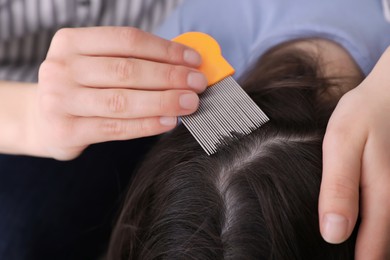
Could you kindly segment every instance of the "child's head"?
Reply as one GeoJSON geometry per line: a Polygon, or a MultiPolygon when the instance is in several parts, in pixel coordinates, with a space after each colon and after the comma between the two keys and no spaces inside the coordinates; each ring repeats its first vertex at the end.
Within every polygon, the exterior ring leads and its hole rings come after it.
{"type": "Polygon", "coordinates": [[[341,245],[328,245],[320,236],[318,220],[317,205],[322,169],[322,141],[328,119],[336,104],[339,96],[330,94],[337,88],[332,80],[322,78],[314,59],[300,52],[274,52],[269,53],[246,75],[241,83],[248,93],[269,117],[271,121],[250,135],[236,140],[227,140],[231,143],[212,156],[208,156],[184,127],[180,126],[161,140],[141,167],[130,188],[123,210],[113,233],[109,253],[109,259],[299,259],[353,259],[354,237],[341,245]]]}

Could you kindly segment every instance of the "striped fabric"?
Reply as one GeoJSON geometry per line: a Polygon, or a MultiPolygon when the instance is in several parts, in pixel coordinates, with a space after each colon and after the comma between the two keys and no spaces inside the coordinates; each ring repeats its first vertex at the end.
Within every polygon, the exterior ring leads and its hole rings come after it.
{"type": "Polygon", "coordinates": [[[52,37],[59,28],[68,27],[103,26],[107,25],[116,26],[132,26],[140,28],[147,31],[153,30],[162,20],[181,0],[0,0],[0,80],[24,81],[28,81],[32,82],[37,80],[37,72],[40,64],[44,59],[52,37]]]}

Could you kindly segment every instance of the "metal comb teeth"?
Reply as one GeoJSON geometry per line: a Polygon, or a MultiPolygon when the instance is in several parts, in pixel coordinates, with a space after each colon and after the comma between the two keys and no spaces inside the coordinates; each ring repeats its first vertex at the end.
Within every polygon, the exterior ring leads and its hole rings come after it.
{"type": "Polygon", "coordinates": [[[208,88],[200,96],[200,104],[198,110],[194,113],[190,115],[182,117],[182,122],[198,142],[208,155],[214,154],[218,149],[219,146],[224,145],[224,138],[236,138],[237,134],[247,135],[270,120],[266,115],[231,76],[229,76],[208,88]]]}

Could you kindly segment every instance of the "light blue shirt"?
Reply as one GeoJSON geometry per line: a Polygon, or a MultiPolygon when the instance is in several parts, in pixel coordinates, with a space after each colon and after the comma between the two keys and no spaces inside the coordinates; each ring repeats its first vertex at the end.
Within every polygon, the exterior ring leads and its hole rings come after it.
{"type": "Polygon", "coordinates": [[[276,45],[286,41],[302,38],[321,37],[337,42],[345,48],[355,60],[365,74],[369,73],[381,55],[390,43],[390,24],[385,20],[381,0],[184,0],[184,2],[163,24],[156,33],[164,38],[171,39],[182,33],[189,31],[200,31],[210,34],[220,43],[224,57],[229,61],[236,70],[235,78],[239,76],[266,51],[276,45]]]}

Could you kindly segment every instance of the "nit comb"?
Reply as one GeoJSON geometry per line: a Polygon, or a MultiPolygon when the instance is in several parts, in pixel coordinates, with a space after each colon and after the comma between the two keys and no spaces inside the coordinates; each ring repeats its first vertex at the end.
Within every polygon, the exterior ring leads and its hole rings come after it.
{"type": "Polygon", "coordinates": [[[247,135],[270,120],[265,114],[232,77],[235,71],[233,67],[223,58],[220,47],[216,40],[204,33],[198,32],[187,32],[173,39],[173,41],[186,45],[198,51],[202,58],[202,64],[198,69],[205,74],[208,81],[208,87],[200,96],[200,102],[198,110],[193,114],[181,117],[182,122],[208,155],[214,154],[221,145],[225,145],[224,138],[237,138],[237,134],[242,135],[247,135]]]}

